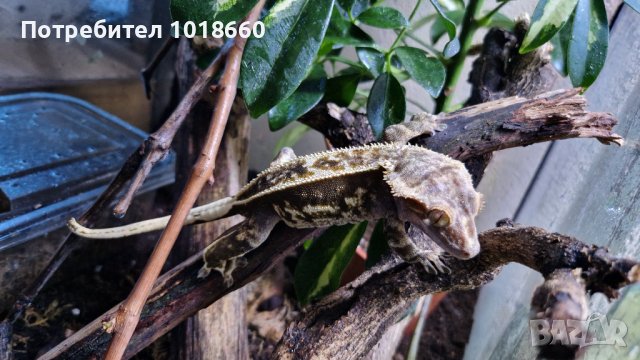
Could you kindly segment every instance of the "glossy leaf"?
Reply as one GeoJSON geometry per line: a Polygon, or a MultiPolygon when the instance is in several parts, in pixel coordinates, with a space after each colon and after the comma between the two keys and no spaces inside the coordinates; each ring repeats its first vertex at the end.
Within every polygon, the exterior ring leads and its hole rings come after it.
{"type": "Polygon", "coordinates": [[[434,98],[440,94],[444,85],[446,74],[446,70],[444,65],[437,58],[428,56],[423,50],[417,48],[405,46],[396,48],[394,53],[398,56],[404,67],[413,79],[420,85],[434,98]]]}
{"type": "Polygon", "coordinates": [[[571,32],[573,20],[573,14],[572,16],[562,29],[550,40],[553,48],[551,55],[552,64],[556,69],[562,76],[567,76],[567,54],[569,43],[571,36],[571,32]]]}
{"type": "Polygon", "coordinates": [[[465,5],[463,0],[438,0],[438,1],[442,7],[443,6],[446,10],[451,10],[464,9],[465,5]]]}
{"type": "MultiPolygon", "coordinates": [[[[171,0],[170,9],[173,21],[179,21],[183,23],[187,21],[192,21],[198,24],[203,21],[207,21],[210,24],[215,21],[219,21],[226,23],[233,21],[241,21],[245,16],[254,6],[258,0],[171,0]]],[[[198,26],[198,31],[201,31],[198,26]]]]}
{"type": "Polygon", "coordinates": [[[385,55],[381,52],[375,49],[371,48],[357,48],[356,51],[358,57],[360,61],[374,77],[379,76],[383,71],[385,64],[385,55]]]}
{"type": "Polygon", "coordinates": [[[241,83],[244,97],[252,117],[256,118],[267,111],[292,94],[298,87],[305,77],[319,49],[328,25],[333,4],[333,0],[280,0],[271,8],[269,13],[263,21],[265,25],[265,35],[261,38],[250,38],[244,52],[241,69],[241,83]]]}
{"type": "Polygon", "coordinates": [[[499,12],[493,15],[486,26],[490,28],[492,27],[496,27],[508,30],[513,31],[515,24],[514,20],[510,17],[499,12]]]}
{"type": "Polygon", "coordinates": [[[367,222],[363,222],[357,225],[332,226],[322,235],[312,243],[310,247],[301,256],[294,273],[294,285],[297,297],[302,304],[306,304],[311,300],[319,298],[335,290],[339,287],[342,274],[348,265],[367,226],[367,222]]]}
{"type": "Polygon", "coordinates": [[[328,79],[324,99],[323,97],[323,102],[332,102],[344,107],[348,106],[352,101],[357,89],[358,84],[361,78],[360,73],[347,73],[328,79]]]}
{"type": "Polygon", "coordinates": [[[573,86],[588,87],[594,82],[604,65],[607,53],[609,32],[604,0],[579,0],[576,8],[576,12],[571,25],[571,36],[568,44],[567,57],[567,70],[573,86]]]}
{"type": "Polygon", "coordinates": [[[375,136],[379,139],[382,135],[385,128],[390,125],[399,123],[405,120],[406,105],[404,91],[397,79],[392,75],[388,73],[382,73],[375,81],[371,89],[367,104],[367,117],[375,136]]]}
{"type": "Polygon", "coordinates": [[[326,74],[321,65],[316,65],[307,77],[291,96],[282,101],[268,112],[269,126],[272,131],[275,131],[294,121],[314,107],[322,98],[324,94],[326,86],[326,74]]]}
{"type": "MultiPolygon", "coordinates": [[[[444,18],[439,16],[435,19],[430,31],[431,42],[434,44],[444,35],[448,33],[448,22],[444,18]]],[[[464,10],[452,10],[445,13],[448,19],[455,23],[453,24],[459,25],[462,21],[464,13],[464,10]]]]}
{"type": "Polygon", "coordinates": [[[522,54],[529,52],[549,41],[566,23],[576,7],[578,0],[539,0],[532,16],[531,24],[526,34],[519,51],[522,54]]]}
{"type": "Polygon", "coordinates": [[[395,9],[388,7],[376,6],[368,9],[358,16],[358,20],[365,24],[379,28],[396,29],[408,26],[409,24],[407,20],[402,13],[395,9]]]}
{"type": "Polygon", "coordinates": [[[364,266],[368,269],[376,265],[384,255],[390,251],[389,248],[384,231],[384,220],[379,220],[374,229],[369,241],[369,245],[367,251],[367,258],[364,266]]]}
{"type": "Polygon", "coordinates": [[[461,45],[459,40],[456,35],[456,25],[454,21],[448,17],[444,8],[440,4],[437,0],[431,0],[432,4],[436,10],[449,36],[449,42],[445,46],[443,52],[444,58],[450,58],[456,55],[460,50],[461,45]]]}
{"type": "Polygon", "coordinates": [[[322,48],[327,49],[334,49],[339,48],[345,45],[358,46],[373,46],[374,42],[368,34],[345,18],[340,13],[336,5],[334,7],[328,28],[326,32],[324,40],[322,44],[322,48]]]}
{"type": "Polygon", "coordinates": [[[368,5],[368,0],[337,0],[338,4],[342,7],[343,10],[350,14],[354,18],[358,17],[358,15],[368,8],[369,4],[368,5]]]}

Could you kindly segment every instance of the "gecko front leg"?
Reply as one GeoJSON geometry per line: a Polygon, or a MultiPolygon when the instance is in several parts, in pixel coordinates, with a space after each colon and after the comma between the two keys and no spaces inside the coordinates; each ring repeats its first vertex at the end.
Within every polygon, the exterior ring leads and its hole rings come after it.
{"type": "Polygon", "coordinates": [[[235,269],[246,265],[246,259],[242,256],[257,247],[265,241],[273,228],[281,219],[269,208],[263,207],[254,210],[252,214],[239,224],[229,229],[206,248],[203,254],[204,260],[204,265],[197,276],[202,277],[206,277],[212,269],[219,271],[222,275],[227,286],[231,286],[233,282],[232,274],[235,269]]]}
{"type": "Polygon", "coordinates": [[[446,125],[438,122],[437,117],[431,114],[425,113],[419,113],[414,115],[413,115],[410,121],[390,126],[385,129],[383,138],[384,142],[402,143],[404,144],[417,137],[423,135],[433,136],[435,132],[444,130],[446,125]]]}
{"type": "Polygon", "coordinates": [[[441,257],[444,253],[431,239],[420,237],[424,234],[414,229],[410,229],[410,234],[405,229],[405,224],[401,220],[394,218],[385,219],[384,228],[390,248],[405,261],[409,263],[421,263],[428,273],[436,273],[448,271],[448,267],[442,263],[441,257]],[[418,247],[414,238],[420,242],[423,248],[418,247]]]}

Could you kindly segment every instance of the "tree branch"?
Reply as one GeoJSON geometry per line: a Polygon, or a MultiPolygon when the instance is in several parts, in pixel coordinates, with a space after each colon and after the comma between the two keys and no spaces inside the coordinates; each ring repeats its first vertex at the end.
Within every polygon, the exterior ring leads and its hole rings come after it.
{"type": "MultiPolygon", "coordinates": [[[[589,113],[584,110],[584,98],[578,95],[576,90],[548,93],[537,99],[512,98],[488,103],[449,115],[448,128],[427,139],[418,139],[433,149],[455,157],[476,155],[469,152],[477,153],[548,140],[549,133],[556,134],[554,138],[573,137],[589,134],[614,141],[621,139],[611,131],[616,122],[610,114],[589,113]],[[504,124],[526,124],[529,121],[537,121],[537,126],[508,126],[504,124]],[[568,105],[572,109],[569,116],[563,115],[568,105]],[[584,122],[593,119],[599,120],[596,125],[584,122]],[[548,115],[553,115],[550,121],[540,121],[548,115]],[[536,116],[542,110],[545,116],[536,116]]],[[[202,265],[199,254],[172,270],[156,283],[153,295],[142,313],[141,320],[126,356],[132,355],[190,315],[240,286],[249,282],[282,258],[282,254],[294,248],[311,235],[311,230],[296,230],[279,226],[262,246],[248,254],[248,267],[233,272],[234,286],[227,289],[216,274],[202,281],[196,278],[198,268],[202,265]]],[[[113,318],[114,308],[46,354],[45,359],[59,356],[63,358],[89,356],[102,350],[110,337],[108,320],[113,318]],[[101,328],[106,321],[107,330],[101,328]]],[[[340,126],[335,118],[329,117],[334,121],[326,127],[337,131],[331,132],[337,137],[331,141],[351,141],[347,135],[350,130],[361,135],[355,122],[362,121],[357,119],[350,126],[340,126]]]]}
{"type": "Polygon", "coordinates": [[[379,339],[386,329],[401,317],[409,303],[421,296],[437,292],[474,288],[490,282],[504,265],[510,262],[517,262],[536,270],[547,276],[556,268],[582,268],[582,278],[588,291],[603,291],[611,293],[628,284],[640,280],[640,265],[635,261],[615,258],[599,247],[587,245],[573,238],[534,227],[502,226],[481,233],[479,239],[483,250],[477,257],[466,261],[448,257],[446,264],[452,269],[449,274],[427,274],[421,265],[412,265],[391,259],[365,273],[357,280],[333,293],[314,306],[298,321],[290,325],[272,358],[329,358],[352,359],[361,358],[379,339]]]}
{"type": "MultiPolygon", "coordinates": [[[[130,181],[134,179],[126,193],[114,210],[115,214],[124,215],[135,194],[155,164],[166,156],[176,133],[193,107],[201,98],[213,78],[220,68],[233,42],[231,39],[206,69],[202,73],[161,128],[152,134],[130,155],[108,187],[85,213],[79,217],[78,222],[86,226],[94,226],[130,181]]],[[[29,287],[22,292],[7,316],[0,324],[0,343],[9,343],[12,335],[12,325],[15,321],[23,316],[25,310],[33,301],[48,281],[66,259],[80,244],[80,238],[74,234],[70,234],[60,245],[45,268],[29,287]]],[[[0,359],[10,358],[8,350],[0,346],[0,359]]]]}
{"type": "MultiPolygon", "coordinates": [[[[198,278],[197,274],[203,265],[203,251],[199,252],[169,271],[158,279],[142,313],[138,325],[125,354],[123,358],[129,358],[180,323],[185,319],[229,293],[243,286],[257,278],[286,257],[289,252],[305,240],[318,234],[322,230],[304,229],[291,229],[279,223],[264,244],[247,254],[247,266],[239,268],[232,274],[234,282],[230,288],[226,286],[222,277],[218,272],[213,272],[205,278],[198,278]]],[[[115,306],[104,314],[43,355],[40,359],[80,359],[98,357],[103,353],[112,336],[111,320],[115,315],[119,306],[115,306]]]]}
{"type": "MultiPolygon", "coordinates": [[[[149,259],[128,298],[121,305],[112,320],[113,325],[113,336],[105,357],[106,360],[120,360],[124,354],[130,339],[134,332],[144,306],[156,280],[159,275],[182,228],[190,210],[193,206],[205,184],[212,176],[218,151],[231,108],[236,95],[241,60],[247,38],[237,37],[234,42],[234,46],[229,52],[225,69],[221,79],[218,91],[218,97],[207,136],[201,152],[176,206],[149,259]]],[[[260,0],[246,17],[247,23],[251,24],[257,20],[265,0],[260,0]]]]}
{"type": "MultiPolygon", "coordinates": [[[[459,111],[438,115],[438,121],[447,125],[446,129],[431,137],[414,139],[416,143],[438,152],[445,153],[461,161],[477,156],[507,148],[530,145],[537,142],[582,137],[593,137],[605,143],[621,143],[623,139],[612,131],[616,121],[611,113],[593,112],[586,111],[586,99],[579,94],[580,89],[547,92],[533,98],[511,97],[465,108],[459,111]]],[[[329,103],[320,105],[299,120],[325,135],[336,146],[355,146],[372,141],[373,137],[365,115],[329,103]]]]}

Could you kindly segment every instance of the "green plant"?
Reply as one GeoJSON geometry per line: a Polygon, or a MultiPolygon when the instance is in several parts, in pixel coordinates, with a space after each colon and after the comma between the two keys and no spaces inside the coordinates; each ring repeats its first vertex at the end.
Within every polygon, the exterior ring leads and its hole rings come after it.
{"type": "MultiPolygon", "coordinates": [[[[407,116],[404,83],[414,81],[435,99],[434,113],[454,110],[453,97],[476,32],[481,28],[496,27],[511,28],[514,22],[499,11],[511,0],[499,1],[493,9],[484,9],[484,0],[430,0],[430,4],[417,0],[408,16],[378,0],[278,0],[271,5],[262,20],[266,30],[263,38],[249,38],[243,57],[239,85],[251,115],[256,118],[267,113],[270,127],[274,132],[293,122],[322,101],[329,102],[366,112],[375,136],[380,137],[387,126],[404,121],[407,116]],[[367,31],[370,27],[396,32],[395,40],[388,48],[376,43],[367,31]],[[429,42],[417,36],[416,31],[430,25],[429,42]],[[418,10],[423,6],[432,6],[435,13],[418,18],[418,10]],[[357,58],[346,57],[343,53],[346,48],[354,48],[357,58]],[[446,35],[447,41],[440,41],[446,35]]],[[[521,54],[532,51],[550,41],[554,44],[554,63],[560,72],[569,76],[574,86],[587,87],[593,83],[604,65],[608,41],[608,24],[603,0],[539,0],[531,19],[531,24],[520,49],[521,54]]],[[[303,256],[296,274],[296,286],[300,300],[306,302],[338,287],[341,274],[357,243],[354,234],[361,236],[365,226],[359,224],[330,229],[320,240],[327,242],[326,246],[313,244],[303,256]],[[319,266],[318,262],[305,259],[334,259],[319,266]]],[[[257,1],[211,0],[171,0],[173,20],[184,21],[240,21],[257,1]]],[[[280,145],[291,145],[307,130],[306,126],[288,130],[280,145]]],[[[627,0],[628,4],[636,10],[640,8],[638,0],[627,0]]]]}

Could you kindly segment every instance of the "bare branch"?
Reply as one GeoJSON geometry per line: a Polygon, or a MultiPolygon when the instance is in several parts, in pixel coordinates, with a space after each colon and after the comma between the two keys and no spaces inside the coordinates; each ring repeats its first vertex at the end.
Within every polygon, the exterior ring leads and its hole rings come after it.
{"type": "MultiPolygon", "coordinates": [[[[247,255],[248,265],[237,269],[233,274],[233,286],[229,289],[218,272],[213,272],[205,278],[197,278],[198,272],[204,264],[202,251],[191,257],[162,276],[158,279],[142,313],[138,325],[125,354],[125,358],[129,358],[180,323],[185,319],[229,293],[252,281],[282,260],[294,248],[306,239],[318,234],[320,230],[304,229],[292,229],[279,224],[265,243],[247,255]]],[[[115,315],[119,306],[116,306],[43,355],[40,359],[73,359],[99,357],[104,351],[112,336],[111,320],[115,315]]]]}
{"type": "MultiPolygon", "coordinates": [[[[298,245],[304,238],[308,238],[310,231],[294,230],[283,227],[279,227],[259,249],[248,253],[249,267],[233,272],[234,288],[226,289],[216,274],[215,279],[202,282],[196,278],[197,269],[201,266],[199,255],[180,265],[158,281],[153,293],[163,295],[152,296],[142,314],[142,318],[127,354],[132,355],[190,315],[243,284],[258,276],[256,271],[263,271],[282,258],[282,254],[298,245]]],[[[541,101],[547,101],[554,108],[568,99],[583,99],[574,91],[547,94],[536,101],[517,98],[489,103],[473,108],[473,111],[460,112],[447,121],[449,128],[425,140],[429,147],[432,143],[438,151],[451,151],[450,156],[460,156],[467,153],[459,151],[461,145],[472,144],[467,151],[490,151],[508,146],[518,146],[529,141],[544,141],[548,139],[547,133],[543,131],[539,137],[535,126],[532,131],[504,130],[502,124],[514,122],[515,110],[527,109],[541,101]],[[495,134],[488,130],[484,137],[478,135],[478,131],[470,131],[458,122],[466,124],[477,124],[476,128],[495,129],[495,134]],[[506,137],[512,139],[504,145],[499,142],[506,137]],[[480,145],[484,138],[488,145],[480,145]]],[[[102,329],[102,322],[113,318],[113,309],[84,328],[51,351],[45,358],[74,356],[83,357],[103,349],[105,343],[111,335],[102,329]]],[[[611,115],[601,115],[608,120],[597,135],[618,138],[610,131],[616,121],[611,115]]],[[[569,137],[576,135],[580,130],[559,127],[559,131],[569,137]]],[[[490,279],[486,275],[468,283],[469,287],[478,286],[490,279]]],[[[559,125],[555,121],[543,127],[544,131],[559,125]]],[[[584,119],[585,115],[578,111],[578,119],[584,119]]],[[[471,277],[466,276],[467,281],[471,281],[471,277]]],[[[585,106],[579,100],[579,106],[585,106]]]]}
{"type": "Polygon", "coordinates": [[[118,202],[113,211],[115,216],[120,217],[124,215],[129,207],[135,195],[142,185],[155,164],[165,157],[170,149],[173,140],[177,132],[194,106],[202,97],[208,89],[211,81],[218,72],[233,45],[233,39],[226,43],[212,62],[202,73],[194,83],[173,112],[160,129],[150,135],[138,149],[135,155],[140,159],[129,166],[137,168],[135,175],[129,187],[123,196],[118,202]]]}
{"type": "MultiPolygon", "coordinates": [[[[113,213],[123,215],[131,202],[133,197],[155,164],[166,156],[176,133],[193,107],[197,103],[208,88],[209,84],[222,65],[225,57],[234,40],[230,40],[211,63],[194,83],[187,94],[160,129],[148,137],[128,158],[118,173],[107,188],[87,211],[79,217],[78,222],[86,226],[93,226],[100,219],[129,182],[134,179],[126,194],[113,213]]],[[[10,341],[12,324],[23,315],[24,311],[33,301],[44,286],[70,254],[78,247],[80,238],[74,234],[70,234],[60,245],[45,268],[29,287],[22,292],[10,312],[0,325],[0,343],[4,341],[10,341]]]]}
{"type": "Polygon", "coordinates": [[[312,357],[350,359],[361,358],[379,339],[386,329],[401,317],[409,303],[422,295],[445,291],[474,288],[491,281],[504,265],[510,262],[517,262],[536,270],[547,276],[557,268],[583,268],[583,280],[588,291],[614,291],[632,282],[640,280],[640,265],[636,261],[614,258],[602,248],[587,245],[571,237],[549,232],[539,228],[519,226],[503,226],[483,232],[479,237],[483,251],[475,258],[466,261],[450,258],[445,260],[452,273],[436,275],[426,273],[422,267],[388,259],[379,266],[367,272],[354,282],[338,290],[316,304],[298,321],[290,325],[274,354],[274,358],[307,358],[312,357]]]}
{"type": "MultiPolygon", "coordinates": [[[[594,137],[605,143],[621,143],[622,138],[611,131],[617,122],[612,114],[586,111],[586,99],[579,94],[580,89],[547,92],[531,99],[519,97],[511,97],[468,107],[458,111],[438,116],[438,120],[447,125],[448,128],[432,137],[415,139],[416,143],[438,152],[445,153],[461,161],[477,156],[507,148],[530,145],[537,142],[582,137],[594,137]]],[[[374,139],[365,115],[329,104],[319,106],[300,119],[301,122],[324,134],[336,146],[361,145],[374,139]]]]}
{"type": "MultiPolygon", "coordinates": [[[[195,203],[203,187],[212,176],[215,165],[215,161],[225,128],[236,94],[242,56],[247,38],[237,37],[232,48],[228,53],[225,69],[220,82],[217,101],[203,148],[165,229],[162,233],[143,271],[126,301],[122,303],[114,317],[110,320],[113,324],[113,336],[105,357],[108,360],[120,360],[124,354],[130,339],[134,332],[142,310],[158,276],[183,226],[188,213],[195,203]]],[[[247,16],[246,21],[250,24],[256,21],[264,4],[264,0],[257,3],[247,16]]]]}

